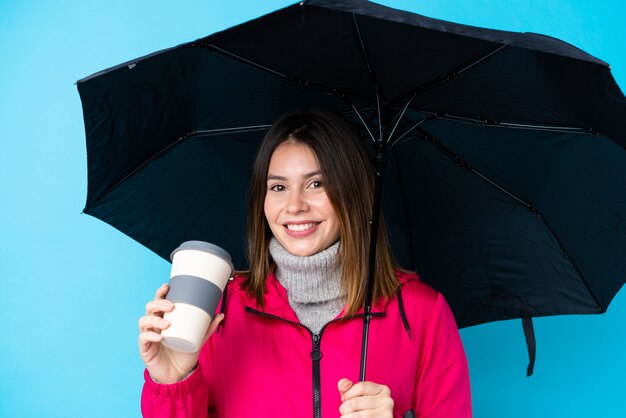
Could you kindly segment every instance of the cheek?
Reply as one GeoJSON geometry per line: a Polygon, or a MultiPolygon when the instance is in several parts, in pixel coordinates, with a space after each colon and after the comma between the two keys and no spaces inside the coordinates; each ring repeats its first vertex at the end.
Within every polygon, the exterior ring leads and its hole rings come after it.
{"type": "Polygon", "coordinates": [[[337,234],[337,237],[340,233],[340,224],[339,217],[332,204],[327,198],[326,201],[324,205],[324,210],[326,214],[326,218],[330,221],[332,221],[333,227],[333,232],[337,234]]]}
{"type": "Polygon", "coordinates": [[[336,239],[340,238],[341,233],[341,229],[340,222],[338,217],[337,215],[334,219],[334,223],[333,234],[335,238],[336,239]]]}
{"type": "Polygon", "coordinates": [[[264,200],[264,215],[267,221],[268,220],[269,222],[271,207],[269,204],[267,196],[266,197],[264,200]]]}
{"type": "Polygon", "coordinates": [[[275,203],[270,197],[266,196],[264,202],[264,214],[267,221],[271,226],[272,221],[275,220],[275,217],[277,213],[277,207],[275,203]]]}

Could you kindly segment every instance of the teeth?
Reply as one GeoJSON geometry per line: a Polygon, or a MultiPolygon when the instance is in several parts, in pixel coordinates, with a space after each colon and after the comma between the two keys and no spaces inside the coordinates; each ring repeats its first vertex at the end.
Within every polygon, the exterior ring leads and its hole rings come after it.
{"type": "Polygon", "coordinates": [[[307,224],[288,224],[286,225],[289,230],[294,231],[301,231],[308,230],[318,224],[316,223],[309,223],[307,224]]]}

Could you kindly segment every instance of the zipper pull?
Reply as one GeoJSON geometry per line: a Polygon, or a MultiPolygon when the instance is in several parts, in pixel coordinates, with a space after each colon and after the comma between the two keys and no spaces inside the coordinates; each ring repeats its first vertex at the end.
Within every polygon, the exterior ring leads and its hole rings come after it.
{"type": "Polygon", "coordinates": [[[312,334],[313,349],[312,350],[310,355],[311,355],[312,360],[317,361],[319,361],[322,357],[322,353],[320,349],[320,343],[321,337],[317,334],[312,334]]]}

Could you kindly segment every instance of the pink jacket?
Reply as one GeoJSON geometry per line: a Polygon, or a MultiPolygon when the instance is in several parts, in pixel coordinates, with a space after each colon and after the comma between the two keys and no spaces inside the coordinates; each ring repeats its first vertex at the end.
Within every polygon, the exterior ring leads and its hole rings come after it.
{"type": "MultiPolygon", "coordinates": [[[[349,319],[331,321],[317,336],[301,325],[288,303],[286,292],[274,276],[269,275],[263,310],[240,289],[242,278],[237,278],[229,284],[226,315],[221,329],[208,340],[201,352],[197,369],[185,380],[168,386],[155,383],[146,372],[141,404],[143,416],[156,418],[209,417],[273,417],[339,417],[340,400],[337,383],[342,377],[358,381],[361,349],[362,315],[349,319]],[[319,403],[313,400],[318,395],[319,403]]],[[[453,316],[443,297],[412,274],[398,273],[401,284],[401,300],[396,296],[387,301],[382,300],[372,307],[367,370],[367,380],[389,386],[394,403],[394,417],[401,417],[410,409],[420,418],[458,418],[471,417],[471,400],[467,361],[453,316]],[[409,330],[405,329],[401,305],[409,330]]]]}

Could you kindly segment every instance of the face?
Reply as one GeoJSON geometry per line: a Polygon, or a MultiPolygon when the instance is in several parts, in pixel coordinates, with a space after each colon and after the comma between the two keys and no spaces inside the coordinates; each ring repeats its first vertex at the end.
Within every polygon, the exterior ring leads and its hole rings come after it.
{"type": "Polygon", "coordinates": [[[285,141],[275,149],[270,160],[267,179],[267,187],[264,205],[265,217],[275,238],[289,253],[299,256],[310,256],[327,248],[338,240],[340,235],[339,219],[324,189],[324,182],[316,156],[308,146],[292,141],[285,141]]]}

